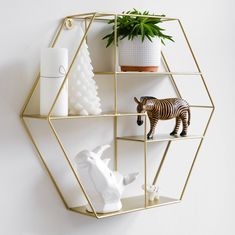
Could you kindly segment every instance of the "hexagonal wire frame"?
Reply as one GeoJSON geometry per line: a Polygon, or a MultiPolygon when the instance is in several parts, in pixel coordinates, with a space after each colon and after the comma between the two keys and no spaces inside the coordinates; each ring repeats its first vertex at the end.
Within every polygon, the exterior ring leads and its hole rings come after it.
{"type": "MultiPolygon", "coordinates": [[[[40,159],[44,165],[60,196],[66,208],[80,213],[98,218],[102,218],[134,211],[150,208],[156,206],[171,204],[182,200],[184,194],[193,168],[205,135],[215,109],[214,104],[197,61],[187,37],[184,29],[180,20],[176,18],[171,18],[160,16],[146,16],[150,18],[160,18],[164,21],[177,21],[182,31],[188,47],[196,65],[198,72],[192,73],[178,73],[172,72],[163,53],[162,54],[162,58],[166,71],[165,73],[156,73],[156,77],[159,74],[169,75],[169,77],[177,96],[181,98],[181,95],[173,76],[176,75],[200,75],[202,81],[210,101],[211,105],[207,106],[201,105],[192,105],[189,107],[193,107],[207,109],[211,109],[211,112],[202,136],[194,138],[186,138],[189,139],[200,139],[199,143],[188,174],[179,199],[175,199],[174,201],[167,201],[161,204],[149,205],[147,198],[147,175],[146,171],[147,161],[146,162],[147,154],[147,145],[148,141],[146,137],[146,114],[142,114],[145,120],[144,133],[144,138],[142,142],[144,143],[144,181],[145,185],[144,200],[144,206],[139,208],[134,208],[129,210],[103,214],[98,214],[88,196],[84,187],[80,181],[79,177],[60,139],[58,134],[53,125],[52,120],[91,117],[114,117],[114,143],[115,170],[117,170],[117,140],[122,138],[117,136],[117,118],[121,116],[134,116],[141,115],[137,113],[133,114],[119,114],[117,111],[117,77],[118,73],[116,64],[117,60],[117,17],[126,15],[127,14],[103,13],[90,13],[67,16],[63,20],[58,29],[55,37],[50,47],[54,47],[64,26],[70,29],[73,23],[73,20],[81,20],[85,21],[85,31],[82,39],[77,49],[69,67],[67,73],[57,94],[50,110],[47,116],[43,116],[32,114],[26,114],[25,112],[34,93],[39,83],[40,77],[39,73],[30,92],[23,107],[20,115],[24,126],[30,138],[36,149],[40,159]],[[114,43],[114,71],[108,74],[112,74],[114,77],[114,114],[106,114],[87,116],[69,116],[65,117],[53,116],[52,113],[61,92],[68,78],[68,76],[77,57],[83,43],[86,39],[89,30],[94,20],[107,20],[107,17],[114,17],[114,32],[115,36],[114,43]],[[67,203],[43,156],[38,145],[25,120],[25,118],[31,118],[42,119],[47,121],[53,134],[59,145],[70,168],[76,179],[93,213],[87,212],[84,208],[81,210],[74,208],[70,208],[67,203]]],[[[167,153],[172,142],[172,138],[163,140],[168,142],[166,148],[153,181],[153,184],[156,184],[158,178],[165,160],[167,153]]],[[[103,74],[107,74],[105,71],[103,74]]],[[[129,140],[124,138],[123,138],[125,140],[129,140]]]]}

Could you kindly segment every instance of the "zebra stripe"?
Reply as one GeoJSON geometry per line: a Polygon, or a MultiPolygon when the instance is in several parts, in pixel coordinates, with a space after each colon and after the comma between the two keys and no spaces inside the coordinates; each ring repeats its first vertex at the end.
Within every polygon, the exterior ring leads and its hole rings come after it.
{"type": "MultiPolygon", "coordinates": [[[[147,112],[150,122],[150,130],[147,136],[149,138],[147,139],[153,138],[154,133],[158,120],[168,120],[174,118],[176,118],[176,122],[174,130],[169,134],[172,135],[176,135],[178,132],[180,125],[181,121],[183,125],[183,129],[180,135],[182,136],[186,136],[187,134],[188,127],[190,124],[191,115],[190,110],[189,104],[184,100],[180,98],[156,99],[158,98],[147,96],[145,96],[140,98],[140,102],[136,97],[134,99],[138,105],[137,106],[137,111],[138,113],[142,113],[147,112]]],[[[141,116],[138,116],[137,120],[137,124],[140,125],[144,122],[141,121],[141,116]]]]}

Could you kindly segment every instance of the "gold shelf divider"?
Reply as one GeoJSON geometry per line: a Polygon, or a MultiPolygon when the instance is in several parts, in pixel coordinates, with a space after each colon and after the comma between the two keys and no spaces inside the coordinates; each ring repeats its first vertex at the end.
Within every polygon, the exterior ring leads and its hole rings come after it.
{"type": "Polygon", "coordinates": [[[200,149],[215,109],[214,104],[203,76],[182,24],[179,19],[160,16],[137,16],[139,17],[160,18],[164,21],[177,21],[183,34],[198,71],[192,72],[177,72],[171,71],[170,67],[163,53],[162,54],[162,58],[166,71],[164,72],[151,73],[145,72],[121,72],[117,70],[117,17],[126,15],[127,14],[105,13],[92,12],[92,13],[77,14],[65,17],[60,24],[53,40],[50,45],[51,48],[55,46],[62,31],[65,27],[67,20],[83,20],[85,23],[85,31],[82,39],[78,46],[67,72],[63,82],[56,96],[48,115],[44,116],[37,114],[29,114],[25,112],[33,95],[38,86],[40,78],[40,74],[37,75],[35,81],[23,106],[20,115],[23,125],[37,152],[40,160],[41,160],[48,174],[55,186],[66,208],[75,212],[98,218],[103,218],[122,214],[166,205],[180,202],[184,195],[187,186],[200,149]],[[91,200],[89,198],[84,187],[81,182],[60,138],[52,122],[54,120],[89,118],[99,118],[102,117],[110,117],[114,118],[114,150],[115,170],[118,170],[118,141],[121,140],[142,142],[144,145],[144,182],[145,186],[144,195],[127,198],[122,199],[123,206],[122,210],[112,213],[100,214],[96,212],[91,200]],[[146,133],[147,135],[146,114],[130,113],[118,113],[117,106],[117,82],[118,76],[140,76],[138,75],[147,76],[169,76],[172,85],[178,97],[182,97],[174,79],[174,75],[199,75],[205,88],[211,104],[209,105],[191,105],[191,107],[197,108],[210,109],[212,110],[202,135],[182,137],[161,137],[151,140],[147,140],[146,133]],[[114,21],[114,28],[115,34],[114,47],[114,66],[113,71],[107,72],[95,72],[95,74],[106,75],[113,75],[114,103],[114,111],[111,113],[105,113],[98,115],[90,115],[86,116],[72,115],[62,117],[60,116],[53,116],[52,113],[59,96],[68,78],[69,73],[81,48],[83,42],[86,40],[89,29],[94,21],[104,20],[106,21],[112,18],[114,21]],[[197,150],[190,168],[179,199],[177,199],[166,197],[160,197],[159,201],[149,202],[147,199],[147,144],[153,142],[167,141],[168,143],[153,181],[153,184],[156,184],[169,149],[172,142],[177,141],[187,140],[189,139],[199,139],[200,141],[197,150]],[[51,131],[59,145],[64,155],[65,160],[69,166],[76,180],[86,199],[88,204],[92,210],[92,213],[86,211],[85,206],[74,207],[70,208],[65,198],[59,185],[48,166],[40,149],[26,121],[30,118],[47,121],[51,131]],[[118,136],[118,117],[129,116],[135,116],[138,115],[144,115],[144,136],[118,136]]]}

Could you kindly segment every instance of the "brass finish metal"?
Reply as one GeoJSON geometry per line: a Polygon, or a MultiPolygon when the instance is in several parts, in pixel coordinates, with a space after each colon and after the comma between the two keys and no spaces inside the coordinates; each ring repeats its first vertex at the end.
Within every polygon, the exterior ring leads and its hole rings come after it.
{"type": "MultiPolygon", "coordinates": [[[[187,178],[182,191],[180,197],[180,201],[183,198],[188,182],[192,172],[194,166],[198,155],[200,149],[204,139],[201,139],[200,143],[199,144],[194,158],[189,171],[187,178]]],[[[209,126],[209,124],[211,120],[212,116],[214,112],[214,107],[212,110],[206,126],[203,134],[205,135],[209,126]]]]}
{"type": "MultiPolygon", "coordinates": [[[[162,59],[167,72],[121,72],[117,71],[117,17],[126,15],[127,14],[104,13],[95,13],[76,14],[78,15],[67,16],[60,25],[54,39],[51,44],[51,47],[54,47],[64,28],[69,28],[73,26],[74,20],[80,20],[85,21],[85,32],[73,58],[63,82],[56,96],[48,115],[44,116],[37,114],[24,113],[39,83],[40,75],[37,76],[34,83],[24,104],[20,116],[24,126],[29,137],[34,145],[38,155],[56,188],[66,208],[73,211],[86,215],[98,218],[103,218],[131,212],[170,204],[180,202],[184,195],[201,146],[205,135],[214,112],[214,104],[205,81],[183,27],[179,19],[159,16],[148,16],[150,18],[160,18],[164,21],[177,21],[182,31],[191,54],[195,62],[198,71],[194,72],[172,72],[163,53],[162,54],[162,59]],[[118,167],[118,140],[131,141],[139,142],[144,144],[144,184],[145,186],[144,195],[140,196],[122,199],[123,207],[121,211],[103,214],[96,213],[96,212],[82,184],[66,151],[52,122],[52,120],[56,120],[92,118],[110,117],[114,119],[114,159],[115,157],[114,167],[117,171],[118,167]],[[118,91],[117,87],[118,77],[127,76],[131,77],[138,76],[151,76],[155,77],[168,75],[178,97],[182,97],[173,76],[182,75],[187,75],[191,76],[195,75],[199,75],[207,92],[211,105],[190,105],[190,107],[197,108],[210,109],[212,110],[204,131],[202,135],[194,135],[178,138],[167,135],[158,135],[153,139],[147,140],[147,115],[142,113],[120,113],[118,110],[118,106],[117,101],[118,91]],[[68,78],[69,73],[81,48],[82,44],[87,38],[88,31],[95,20],[110,20],[110,17],[114,19],[114,29],[115,33],[114,48],[114,66],[113,71],[107,72],[95,72],[96,75],[113,75],[114,85],[114,110],[110,113],[105,113],[98,115],[93,115],[83,116],[79,115],[57,116],[53,116],[52,112],[65,83],[68,78]],[[179,199],[175,199],[166,197],[161,197],[159,201],[149,202],[147,198],[147,147],[148,143],[167,141],[166,148],[153,180],[153,184],[157,184],[158,179],[172,141],[187,140],[189,139],[199,139],[200,141],[195,155],[190,168],[182,191],[179,199]],[[30,118],[45,121],[47,121],[49,125],[53,135],[58,143],[63,153],[65,160],[69,166],[76,180],[93,212],[91,213],[86,211],[85,206],[69,208],[64,196],[48,166],[30,129],[25,119],[29,119],[30,118]],[[144,131],[143,136],[118,136],[118,117],[136,116],[140,115],[144,116],[144,131]]],[[[145,16],[138,16],[141,17],[147,17],[145,16]]]]}
{"type": "MultiPolygon", "coordinates": [[[[180,200],[172,198],[166,197],[160,197],[160,199],[158,200],[152,201],[154,202],[147,201],[147,203],[145,206],[144,200],[144,196],[138,196],[134,197],[124,198],[122,200],[123,207],[120,211],[109,213],[102,214],[100,213],[97,214],[98,218],[105,218],[118,215],[129,213],[131,212],[138,211],[146,209],[168,205],[181,202],[180,201],[180,200]]],[[[87,212],[85,206],[80,206],[82,207],[78,207],[70,208],[70,210],[86,215],[94,217],[93,213],[87,212]]]]}
{"type": "MultiPolygon", "coordinates": [[[[127,16],[140,17],[145,17],[147,16],[143,15],[127,14],[121,13],[115,14],[117,13],[100,13],[94,12],[96,13],[79,14],[67,16],[66,18],[83,19],[85,18],[92,17],[93,14],[96,14],[98,18],[99,17],[103,17],[120,16],[125,16],[129,15],[127,16]]],[[[159,15],[150,15],[148,16],[147,17],[150,18],[158,18],[163,20],[161,21],[175,21],[179,19],[175,18],[171,18],[159,15]]],[[[110,19],[104,18],[101,20],[108,20],[110,19]]]]}
{"type": "Polygon", "coordinates": [[[89,198],[81,182],[80,181],[75,169],[73,166],[72,162],[70,160],[60,139],[57,132],[56,131],[50,119],[48,120],[49,124],[49,125],[59,145],[63,153],[65,158],[71,169],[80,187],[83,193],[86,198],[88,203],[92,210],[95,215],[96,217],[97,215],[93,205],[92,204],[92,203],[89,198]]]}
{"type": "Polygon", "coordinates": [[[117,15],[115,15],[114,18],[114,55],[114,66],[113,70],[114,72],[113,76],[114,74],[113,80],[114,78],[114,109],[115,113],[114,122],[114,168],[117,172],[118,168],[118,160],[117,151],[118,151],[117,147],[118,141],[117,141],[118,123],[117,116],[116,116],[118,111],[117,110],[117,15]]]}
{"type": "Polygon", "coordinates": [[[171,145],[171,141],[169,141],[166,148],[163,156],[160,162],[160,164],[157,171],[152,184],[155,185],[156,185],[156,183],[162,168],[164,162],[170,146],[171,145]]]}
{"type": "Polygon", "coordinates": [[[145,203],[145,207],[147,207],[148,200],[147,197],[147,115],[145,116],[144,125],[144,193],[145,203]]]}
{"type": "Polygon", "coordinates": [[[190,107],[195,108],[205,108],[210,109],[213,108],[211,109],[215,108],[212,106],[198,105],[190,105],[190,107]]]}
{"type": "MultiPolygon", "coordinates": [[[[201,73],[197,72],[173,72],[169,71],[163,72],[132,72],[128,71],[130,72],[117,72],[116,71],[117,75],[129,76],[127,75],[142,76],[150,76],[154,77],[158,76],[171,75],[201,75],[201,73]]],[[[113,72],[97,71],[93,73],[96,75],[112,75],[115,73],[113,72]]]]}
{"type": "Polygon", "coordinates": [[[65,198],[64,198],[62,193],[59,187],[50,170],[49,169],[48,165],[46,163],[46,161],[45,161],[43,156],[39,148],[37,143],[32,134],[23,117],[21,119],[24,127],[25,127],[27,133],[30,139],[34,145],[35,148],[38,154],[39,158],[43,164],[48,174],[52,181],[55,186],[56,190],[57,190],[64,204],[67,209],[69,208],[65,198]]]}
{"type": "Polygon", "coordinates": [[[166,134],[156,134],[153,139],[149,139],[145,140],[145,138],[144,136],[127,136],[117,137],[117,139],[126,141],[130,141],[145,142],[145,141],[148,143],[157,142],[172,141],[176,141],[194,139],[201,139],[204,137],[201,135],[188,135],[184,137],[178,136],[173,136],[166,134]]]}
{"type": "Polygon", "coordinates": [[[195,55],[190,44],[185,31],[182,24],[180,20],[179,19],[177,20],[183,33],[189,49],[193,58],[199,73],[201,73],[201,78],[203,82],[205,88],[207,92],[207,94],[214,109],[214,104],[211,96],[205,81],[198,63],[195,55]]]}
{"type": "Polygon", "coordinates": [[[178,88],[174,79],[173,75],[174,75],[171,71],[166,59],[162,51],[161,56],[162,54],[162,59],[166,69],[169,74],[169,77],[174,89],[176,93],[178,98],[182,98],[182,97],[178,88]]]}
{"type": "Polygon", "coordinates": [[[69,18],[65,19],[65,25],[66,29],[68,29],[69,30],[73,28],[74,24],[73,19],[69,18]]]}
{"type": "MultiPolygon", "coordinates": [[[[95,115],[77,115],[59,116],[50,116],[50,120],[56,120],[73,119],[90,118],[110,117],[115,117],[115,116],[119,117],[126,116],[135,116],[140,115],[144,116],[146,114],[142,113],[118,113],[116,115],[113,111],[113,113],[109,112],[111,113],[106,113],[95,115]]],[[[48,118],[49,117],[45,115],[33,114],[24,114],[24,117],[36,119],[42,119],[47,120],[48,118]]]]}

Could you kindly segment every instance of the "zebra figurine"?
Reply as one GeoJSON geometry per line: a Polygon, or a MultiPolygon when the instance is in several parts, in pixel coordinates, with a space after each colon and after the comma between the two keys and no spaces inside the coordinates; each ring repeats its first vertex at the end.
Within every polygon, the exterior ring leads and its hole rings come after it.
{"type": "MultiPolygon", "coordinates": [[[[179,128],[181,120],[183,125],[183,131],[179,134],[183,137],[187,135],[187,131],[188,127],[190,124],[190,119],[191,117],[189,104],[184,100],[180,98],[156,99],[158,98],[148,96],[144,96],[140,98],[140,102],[135,96],[134,99],[137,104],[137,112],[139,113],[143,113],[147,112],[150,122],[150,130],[147,135],[148,140],[149,139],[153,139],[154,134],[156,125],[157,125],[158,120],[168,120],[174,118],[176,118],[176,122],[174,130],[169,134],[172,135],[177,135],[179,128]]],[[[140,114],[137,118],[137,123],[139,126],[143,124],[143,121],[141,120],[141,116],[140,114]]]]}

